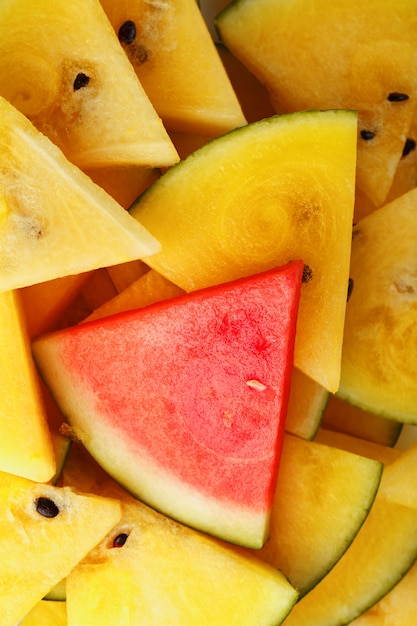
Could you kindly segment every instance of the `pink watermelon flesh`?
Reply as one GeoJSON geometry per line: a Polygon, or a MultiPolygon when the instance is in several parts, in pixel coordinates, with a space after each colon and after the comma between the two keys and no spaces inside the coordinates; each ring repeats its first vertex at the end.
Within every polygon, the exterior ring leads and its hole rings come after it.
{"type": "Polygon", "coordinates": [[[303,268],[301,260],[284,266],[244,279],[198,291],[142,309],[131,311],[52,333],[39,338],[33,344],[34,355],[47,384],[77,435],[91,453],[110,475],[140,499],[181,522],[232,542],[260,548],[267,538],[269,518],[276,482],[293,359],[295,331],[303,268]]]}

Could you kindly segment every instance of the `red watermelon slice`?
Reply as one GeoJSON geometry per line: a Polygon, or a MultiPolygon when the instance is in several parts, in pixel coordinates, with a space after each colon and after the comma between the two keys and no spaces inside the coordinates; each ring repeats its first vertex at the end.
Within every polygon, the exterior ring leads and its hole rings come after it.
{"type": "Polygon", "coordinates": [[[127,312],[44,335],[33,343],[33,352],[42,375],[77,436],[106,471],[133,494],[153,507],[185,524],[232,542],[259,549],[266,541],[279,461],[293,359],[295,331],[303,269],[302,261],[295,261],[282,267],[225,284],[201,290],[141,309],[127,312]]]}

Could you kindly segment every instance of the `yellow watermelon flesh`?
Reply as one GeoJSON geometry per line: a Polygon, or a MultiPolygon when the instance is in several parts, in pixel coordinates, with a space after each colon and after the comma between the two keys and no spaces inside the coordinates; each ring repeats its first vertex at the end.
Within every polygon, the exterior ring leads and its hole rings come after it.
{"type": "Polygon", "coordinates": [[[122,45],[152,103],[164,122],[166,129],[210,136],[216,136],[246,123],[241,107],[195,0],[170,0],[162,2],[149,2],[145,0],[100,0],[111,22],[122,45]]]}
{"type": "Polygon", "coordinates": [[[228,5],[217,17],[217,25],[222,41],[267,87],[271,94],[277,110],[290,112],[299,110],[339,108],[359,110],[358,137],[358,160],[357,183],[375,205],[381,205],[387,196],[405,145],[413,115],[417,91],[417,76],[409,69],[415,66],[417,59],[417,14],[412,0],[375,0],[353,3],[349,0],[320,0],[313,2],[302,0],[239,0],[228,5]]]}
{"type": "Polygon", "coordinates": [[[235,130],[213,140],[172,168],[150,186],[132,207],[130,213],[149,229],[161,243],[161,251],[145,261],[153,268],[186,291],[190,291],[255,273],[300,257],[311,270],[310,279],[303,285],[298,320],[294,365],[329,391],[335,392],[339,386],[341,350],[348,284],[355,180],[357,116],[351,111],[301,112],[271,117],[235,130]]]}
{"type": "Polygon", "coordinates": [[[82,168],[117,165],[169,166],[178,160],[178,155],[162,124],[129,63],[98,0],[40,0],[35,3],[31,0],[3,0],[0,5],[0,94],[7,99],[31,120],[33,124],[61,148],[68,158],[82,168]]]}
{"type": "Polygon", "coordinates": [[[0,560],[4,568],[0,576],[0,608],[3,626],[13,626],[21,619],[64,577],[70,572],[73,568],[111,529],[119,521],[121,514],[119,501],[97,496],[77,494],[69,488],[61,488],[39,483],[5,473],[0,473],[0,524],[2,531],[0,541],[0,560]]]}
{"type": "Polygon", "coordinates": [[[145,624],[149,626],[176,624],[183,626],[199,626],[203,624],[226,624],[230,626],[268,626],[282,621],[294,604],[298,595],[283,574],[258,560],[254,555],[241,555],[234,549],[169,519],[126,496],[122,503],[123,513],[121,521],[112,531],[67,577],[67,608],[69,624],[105,624],[109,614],[114,624],[145,624]]]}
{"type": "Polygon", "coordinates": [[[67,160],[59,148],[35,128],[31,122],[6,100],[0,97],[0,153],[3,157],[0,178],[0,291],[13,289],[142,257],[159,249],[159,243],[109,195],[78,168],[67,160]]]}
{"type": "Polygon", "coordinates": [[[40,386],[31,352],[30,341],[26,331],[22,307],[18,293],[13,290],[0,293],[0,395],[1,399],[0,410],[0,471],[16,474],[35,481],[49,481],[55,474],[55,458],[40,386]]]}
{"type": "Polygon", "coordinates": [[[354,227],[353,236],[350,274],[353,281],[353,290],[346,308],[346,312],[339,397],[363,409],[404,423],[417,424],[417,392],[415,383],[417,374],[417,357],[414,349],[417,339],[417,287],[416,254],[417,228],[416,217],[417,189],[414,189],[360,220],[354,227]]]}

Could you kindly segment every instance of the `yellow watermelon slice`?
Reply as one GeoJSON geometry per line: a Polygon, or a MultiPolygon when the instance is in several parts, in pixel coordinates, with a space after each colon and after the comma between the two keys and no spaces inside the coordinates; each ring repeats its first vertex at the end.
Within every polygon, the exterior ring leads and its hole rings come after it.
{"type": "Polygon", "coordinates": [[[354,540],[371,509],[379,486],[383,466],[381,462],[350,453],[333,446],[321,445],[314,441],[307,441],[297,436],[286,434],[284,438],[282,458],[271,518],[270,538],[263,548],[256,552],[258,557],[283,572],[302,597],[330,571],[354,540]]]}
{"type": "Polygon", "coordinates": [[[56,467],[55,458],[40,387],[32,357],[29,338],[27,334],[19,295],[13,291],[0,293],[0,424],[0,471],[16,474],[35,481],[48,481],[54,476],[56,467]]]}
{"type": "Polygon", "coordinates": [[[335,392],[339,385],[341,352],[348,283],[355,181],[357,116],[352,111],[311,111],[271,117],[235,130],[211,141],[165,173],[139,198],[130,211],[161,242],[161,252],[146,260],[150,266],[187,291],[227,281],[301,258],[311,269],[310,280],[303,285],[298,322],[294,365],[329,391],[335,392]]]}
{"type": "Polygon", "coordinates": [[[350,0],[317,0],[313,2],[304,0],[238,0],[229,4],[217,17],[216,22],[222,41],[267,87],[278,111],[292,112],[301,110],[337,108],[359,110],[357,184],[376,206],[383,204],[391,186],[408,137],[417,95],[417,77],[410,69],[417,63],[417,16],[414,0],[376,0],[354,3],[350,0]]]}
{"type": "Polygon", "coordinates": [[[0,560],[2,567],[0,578],[0,601],[1,621],[4,626],[13,626],[29,612],[62,578],[66,576],[111,529],[120,520],[121,512],[119,501],[97,496],[76,494],[69,488],[60,488],[31,481],[5,473],[0,473],[0,560]]]}
{"type": "Polygon", "coordinates": [[[2,157],[0,176],[0,291],[13,289],[134,259],[154,253],[160,249],[157,241],[113,199],[80,170],[66,159],[62,152],[10,103],[0,96],[0,153],[2,157]]]}
{"type": "Polygon", "coordinates": [[[9,0],[0,2],[0,93],[30,119],[34,125],[59,146],[70,160],[82,168],[89,167],[120,165],[169,166],[178,160],[177,153],[161,122],[128,61],[98,0],[9,0]]]}
{"type": "Polygon", "coordinates": [[[417,224],[416,218],[417,192],[416,188],[360,220],[353,229],[353,236],[350,274],[353,281],[353,290],[347,305],[342,355],[341,381],[338,396],[342,399],[363,409],[403,423],[417,424],[417,354],[414,348],[417,341],[417,279],[416,258],[417,224]]]}
{"type": "Polygon", "coordinates": [[[67,577],[67,609],[69,624],[105,624],[110,614],[113,624],[144,624],[154,626],[177,624],[186,625],[268,626],[282,622],[297,599],[297,592],[281,573],[257,559],[255,555],[241,555],[231,547],[172,521],[131,498],[122,502],[123,514],[121,521],[112,531],[67,577]]]}
{"type": "Polygon", "coordinates": [[[216,136],[246,123],[241,107],[200,11],[198,4],[195,0],[169,0],[162,2],[149,2],[145,0],[100,0],[112,24],[124,49],[153,105],[161,117],[167,129],[201,135],[216,136]]]}

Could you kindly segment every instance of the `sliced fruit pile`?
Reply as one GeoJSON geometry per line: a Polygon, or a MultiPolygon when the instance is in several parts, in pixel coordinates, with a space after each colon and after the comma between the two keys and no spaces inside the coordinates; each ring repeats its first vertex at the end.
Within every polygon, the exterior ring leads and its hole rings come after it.
{"type": "Polygon", "coordinates": [[[409,0],[371,2],[250,0],[196,4],[194,0],[44,1],[4,0],[0,7],[0,417],[3,426],[0,447],[0,606],[3,626],[58,625],[303,626],[414,624],[417,539],[416,333],[417,309],[416,81],[411,71],[417,56],[417,17],[409,0]]]}

